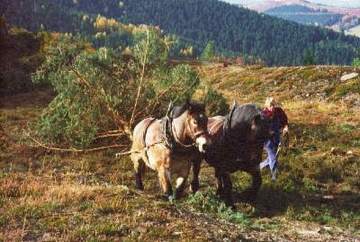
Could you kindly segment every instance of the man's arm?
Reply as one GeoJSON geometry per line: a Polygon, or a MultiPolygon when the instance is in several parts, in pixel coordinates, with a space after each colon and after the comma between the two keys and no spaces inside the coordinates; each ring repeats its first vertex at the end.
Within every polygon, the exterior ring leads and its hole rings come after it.
{"type": "Polygon", "coordinates": [[[278,107],[277,108],[277,114],[280,122],[280,126],[283,132],[283,133],[287,133],[288,131],[288,118],[285,112],[282,108],[278,107]]]}

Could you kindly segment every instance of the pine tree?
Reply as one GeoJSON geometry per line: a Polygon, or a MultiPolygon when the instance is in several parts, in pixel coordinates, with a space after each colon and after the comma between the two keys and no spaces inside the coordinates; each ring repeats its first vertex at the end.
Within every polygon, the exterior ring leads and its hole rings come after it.
{"type": "Polygon", "coordinates": [[[215,45],[214,41],[209,41],[203,51],[201,55],[201,60],[210,60],[214,58],[215,56],[215,45]]]}

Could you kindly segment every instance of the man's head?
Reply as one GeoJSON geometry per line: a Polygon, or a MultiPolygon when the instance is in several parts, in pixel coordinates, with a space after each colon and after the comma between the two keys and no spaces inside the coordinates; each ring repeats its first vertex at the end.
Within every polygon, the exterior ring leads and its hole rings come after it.
{"type": "Polygon", "coordinates": [[[273,97],[267,97],[265,103],[265,108],[269,110],[273,110],[273,109],[277,104],[277,103],[273,97]]]}

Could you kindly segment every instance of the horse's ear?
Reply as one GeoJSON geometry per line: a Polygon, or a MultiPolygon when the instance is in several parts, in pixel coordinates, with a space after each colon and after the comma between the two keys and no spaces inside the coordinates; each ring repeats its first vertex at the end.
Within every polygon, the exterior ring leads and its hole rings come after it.
{"type": "Polygon", "coordinates": [[[231,106],[231,108],[237,107],[238,105],[237,101],[235,100],[233,100],[233,102],[231,106]]]}
{"type": "Polygon", "coordinates": [[[187,98],[185,102],[185,108],[190,111],[192,111],[192,106],[189,98],[187,98]]]}
{"type": "Polygon", "coordinates": [[[238,105],[236,101],[234,100],[231,106],[230,107],[229,112],[232,113],[238,105]]]}
{"type": "Polygon", "coordinates": [[[169,117],[171,112],[173,108],[173,104],[172,100],[171,100],[168,106],[167,113],[166,111],[166,116],[168,116],[169,117]]]}

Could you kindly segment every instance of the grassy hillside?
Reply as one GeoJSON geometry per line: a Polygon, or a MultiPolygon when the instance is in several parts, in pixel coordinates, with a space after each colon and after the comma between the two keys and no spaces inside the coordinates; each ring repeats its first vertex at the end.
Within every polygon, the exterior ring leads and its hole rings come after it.
{"type": "Polygon", "coordinates": [[[113,157],[117,150],[84,154],[57,153],[25,145],[27,141],[24,131],[30,122],[34,121],[53,96],[48,91],[39,91],[8,97],[1,97],[0,122],[0,240],[64,240],[68,241],[125,239],[132,240],[225,240],[276,240],[347,241],[360,239],[360,192],[359,188],[360,128],[359,78],[340,83],[341,74],[360,70],[351,68],[318,66],[310,67],[287,67],[275,68],[230,66],[226,68],[214,65],[197,67],[204,82],[210,83],[227,96],[229,103],[235,98],[239,103],[250,102],[262,103],[267,95],[276,96],[282,103],[290,118],[291,144],[287,154],[282,153],[280,159],[280,173],[276,182],[271,182],[268,171],[263,171],[264,183],[259,195],[258,203],[251,205],[243,201],[239,193],[249,182],[248,177],[240,172],[232,175],[236,192],[236,212],[224,207],[214,194],[215,181],[212,169],[204,164],[201,174],[201,192],[194,196],[189,195],[174,204],[161,200],[155,172],[149,171],[145,178],[145,192],[135,192],[131,166],[128,156],[118,160],[113,157]]]}

